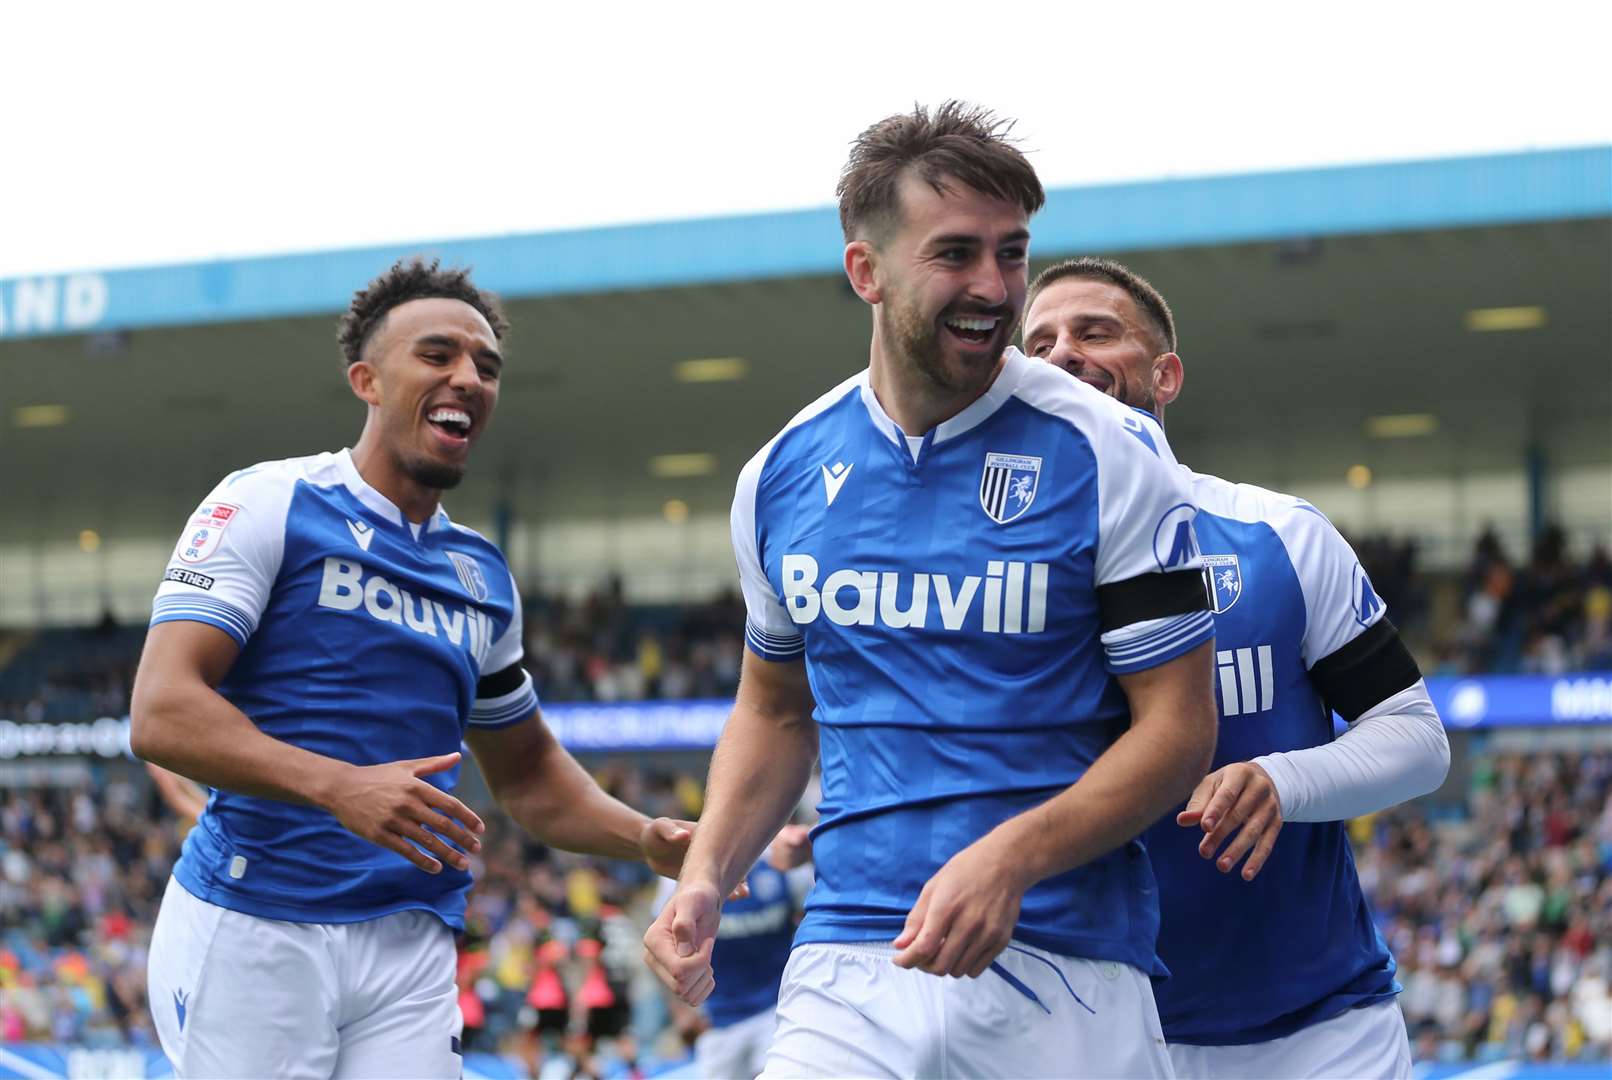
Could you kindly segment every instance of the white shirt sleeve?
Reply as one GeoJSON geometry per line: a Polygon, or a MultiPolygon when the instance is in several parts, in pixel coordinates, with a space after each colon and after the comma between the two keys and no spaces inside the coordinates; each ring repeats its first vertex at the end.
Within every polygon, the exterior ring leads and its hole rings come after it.
{"type": "Polygon", "coordinates": [[[199,621],[222,629],[244,648],[266,607],[283,558],[285,523],[297,475],[293,463],[279,462],[241,471],[227,476],[193,512],[171,555],[155,597],[151,625],[172,621],[199,621]]]}
{"type": "Polygon", "coordinates": [[[804,655],[805,642],[773,588],[761,563],[757,537],[756,504],[759,481],[772,443],[747,462],[738,479],[730,520],[732,545],[738,568],[741,590],[747,609],[746,644],[756,654],[766,660],[782,662],[799,659],[804,655]]]}
{"type": "MultiPolygon", "coordinates": [[[[1198,510],[1192,499],[1189,474],[1178,465],[1160,425],[1152,417],[1113,402],[1117,411],[1096,417],[1093,445],[1098,460],[1099,526],[1095,581],[1099,588],[1151,575],[1191,572],[1197,580],[1203,564],[1193,525],[1198,510]]],[[[1202,610],[1134,621],[1122,626],[1108,626],[1101,635],[1106,665],[1113,674],[1128,674],[1161,665],[1214,638],[1213,616],[1206,606],[1202,610]]]]}
{"type": "Polygon", "coordinates": [[[1331,743],[1307,749],[1257,757],[1252,761],[1268,772],[1276,788],[1284,821],[1341,821],[1387,808],[1437,789],[1447,775],[1450,758],[1448,738],[1422,680],[1387,699],[1360,716],[1348,730],[1331,743]]]}
{"type": "Polygon", "coordinates": [[[1297,501],[1270,523],[1284,545],[1303,594],[1307,621],[1300,654],[1307,669],[1315,664],[1339,649],[1386,616],[1386,606],[1377,594],[1352,548],[1325,516],[1307,503],[1297,501]]]}

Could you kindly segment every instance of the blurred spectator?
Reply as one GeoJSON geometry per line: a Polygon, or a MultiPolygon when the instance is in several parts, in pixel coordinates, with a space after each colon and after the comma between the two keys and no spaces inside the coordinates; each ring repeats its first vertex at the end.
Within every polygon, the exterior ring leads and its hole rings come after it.
{"type": "MultiPolygon", "coordinates": [[[[1514,565],[1492,527],[1476,538],[1468,567],[1460,575],[1428,576],[1419,568],[1416,541],[1371,534],[1352,541],[1364,567],[1428,674],[1612,671],[1612,556],[1598,544],[1579,562],[1563,530],[1552,526],[1539,537],[1526,567],[1514,565]],[[1454,609],[1430,626],[1434,595],[1450,594],[1454,609]]],[[[727,589],[703,604],[627,605],[621,580],[613,577],[581,600],[537,594],[524,600],[527,660],[542,699],[548,702],[666,700],[731,697],[736,689],[743,646],[744,604],[736,591],[727,589]]],[[[22,722],[70,721],[123,715],[145,629],[104,623],[93,628],[0,636],[0,718],[22,722]]]]}
{"type": "Polygon", "coordinates": [[[1479,760],[1474,768],[1466,818],[1430,825],[1415,804],[1383,814],[1355,833],[1366,838],[1357,853],[1362,879],[1378,911],[1383,931],[1401,964],[1402,1004],[1417,1057],[1447,1060],[1606,1060],[1612,1053],[1612,1003],[1606,976],[1612,966],[1612,751],[1587,755],[1507,755],[1479,760]]]}
{"type": "Polygon", "coordinates": [[[1604,547],[1597,545],[1582,564],[1573,560],[1566,532],[1553,524],[1537,537],[1528,565],[1515,569],[1492,527],[1479,536],[1462,582],[1461,619],[1452,636],[1437,645],[1434,670],[1450,673],[1521,672],[1554,675],[1580,670],[1612,669],[1612,563],[1604,547]]]}

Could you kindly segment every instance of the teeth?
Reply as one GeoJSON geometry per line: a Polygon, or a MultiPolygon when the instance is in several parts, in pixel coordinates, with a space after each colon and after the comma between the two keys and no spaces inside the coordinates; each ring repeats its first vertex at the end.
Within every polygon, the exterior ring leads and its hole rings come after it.
{"type": "Polygon", "coordinates": [[[449,408],[439,408],[428,414],[428,421],[457,424],[466,428],[470,427],[471,420],[468,414],[460,410],[449,408]]]}
{"type": "Polygon", "coordinates": [[[979,332],[987,332],[993,329],[999,320],[995,317],[975,318],[955,317],[946,320],[947,325],[960,329],[979,332]]]}

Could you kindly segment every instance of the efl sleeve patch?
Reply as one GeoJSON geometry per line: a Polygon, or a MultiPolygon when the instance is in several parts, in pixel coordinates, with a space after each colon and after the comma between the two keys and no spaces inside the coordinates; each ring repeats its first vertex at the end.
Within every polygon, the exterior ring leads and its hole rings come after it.
{"type": "Polygon", "coordinates": [[[177,553],[180,560],[187,563],[198,563],[204,561],[217,550],[225,530],[241,509],[238,505],[220,502],[208,502],[199,507],[193,516],[182,539],[177,553]]]}
{"type": "Polygon", "coordinates": [[[270,599],[283,555],[285,524],[293,489],[288,472],[264,469],[235,474],[221,484],[190,514],[169,557],[153,603],[153,622],[192,619],[222,626],[242,644],[251,636],[270,599]]]}

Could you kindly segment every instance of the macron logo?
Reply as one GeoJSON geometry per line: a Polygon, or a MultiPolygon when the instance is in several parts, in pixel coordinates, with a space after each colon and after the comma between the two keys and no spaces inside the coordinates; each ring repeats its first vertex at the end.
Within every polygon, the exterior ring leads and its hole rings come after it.
{"type": "Polygon", "coordinates": [[[179,990],[174,990],[173,996],[179,1028],[183,1030],[186,1022],[188,994],[179,990]]]}
{"type": "Polygon", "coordinates": [[[347,524],[354,539],[362,550],[367,552],[373,537],[373,527],[365,523],[355,522],[349,519],[347,524]]]}
{"type": "Polygon", "coordinates": [[[847,466],[842,462],[836,462],[832,468],[825,465],[821,467],[823,479],[825,486],[827,505],[831,506],[849,475],[855,464],[847,466]]]}

